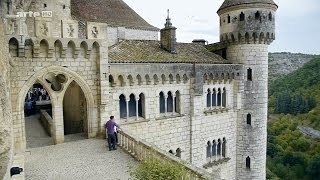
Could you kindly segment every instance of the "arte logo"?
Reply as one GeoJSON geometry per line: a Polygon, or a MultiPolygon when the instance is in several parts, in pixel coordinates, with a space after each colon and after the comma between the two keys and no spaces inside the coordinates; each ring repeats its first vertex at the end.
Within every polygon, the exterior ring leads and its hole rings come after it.
{"type": "Polygon", "coordinates": [[[16,16],[21,18],[30,17],[35,17],[33,18],[37,17],[50,18],[51,18],[53,14],[52,11],[48,11],[34,12],[31,11],[27,12],[17,12],[17,15],[16,16]]]}

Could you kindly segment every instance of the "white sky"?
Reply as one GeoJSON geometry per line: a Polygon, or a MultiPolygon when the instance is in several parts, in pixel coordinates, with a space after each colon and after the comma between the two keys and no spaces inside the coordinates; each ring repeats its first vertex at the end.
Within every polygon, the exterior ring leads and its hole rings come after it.
{"type": "MultiPolygon", "coordinates": [[[[212,43],[219,41],[219,19],[216,12],[224,0],[200,0],[196,1],[192,0],[123,0],[147,21],[154,26],[159,28],[163,28],[166,19],[167,9],[170,9],[170,15],[173,25],[177,28],[177,40],[180,42],[190,42],[194,39],[204,39],[212,43]]],[[[320,0],[274,0],[279,6],[276,17],[276,39],[270,47],[270,52],[295,52],[315,54],[320,54],[320,0]]]]}

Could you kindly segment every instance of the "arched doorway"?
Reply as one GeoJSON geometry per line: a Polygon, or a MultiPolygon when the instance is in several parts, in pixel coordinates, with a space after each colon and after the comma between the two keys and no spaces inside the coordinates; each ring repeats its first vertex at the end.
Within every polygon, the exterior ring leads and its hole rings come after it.
{"type": "Polygon", "coordinates": [[[28,91],[25,98],[24,109],[25,122],[26,138],[26,144],[27,148],[32,148],[53,145],[52,132],[53,119],[52,116],[52,105],[51,98],[48,92],[39,82],[35,82],[33,85],[28,91]]]}
{"type": "Polygon", "coordinates": [[[74,81],[72,81],[68,87],[64,95],[63,104],[63,119],[64,129],[65,141],[70,141],[74,140],[81,139],[88,137],[87,111],[87,104],[85,96],[80,86],[74,81]],[[68,136],[68,135],[72,135],[73,136],[68,136]]]}

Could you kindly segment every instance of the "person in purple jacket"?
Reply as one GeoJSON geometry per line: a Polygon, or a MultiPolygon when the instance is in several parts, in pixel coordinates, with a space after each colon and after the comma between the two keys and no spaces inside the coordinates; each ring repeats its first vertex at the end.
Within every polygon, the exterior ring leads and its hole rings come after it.
{"type": "Polygon", "coordinates": [[[105,125],[105,127],[107,132],[109,151],[114,150],[116,150],[116,141],[115,132],[115,128],[114,128],[115,126],[120,129],[120,128],[118,124],[114,122],[114,116],[110,116],[110,118],[105,125]]]}

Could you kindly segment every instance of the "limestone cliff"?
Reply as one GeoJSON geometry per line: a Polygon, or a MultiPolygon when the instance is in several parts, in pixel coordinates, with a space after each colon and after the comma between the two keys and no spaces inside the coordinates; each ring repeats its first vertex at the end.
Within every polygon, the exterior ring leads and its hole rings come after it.
{"type": "Polygon", "coordinates": [[[0,19],[0,46],[3,48],[0,48],[0,179],[2,179],[5,175],[8,170],[8,166],[10,163],[12,155],[12,123],[11,119],[10,106],[9,83],[9,66],[7,54],[8,54],[8,49],[7,51],[8,46],[4,39],[2,22],[0,19]]]}
{"type": "Polygon", "coordinates": [[[297,53],[282,52],[280,53],[269,53],[269,81],[271,81],[283,75],[289,74],[291,72],[301,67],[307,62],[314,58],[316,56],[314,55],[313,55],[297,53]]]}

